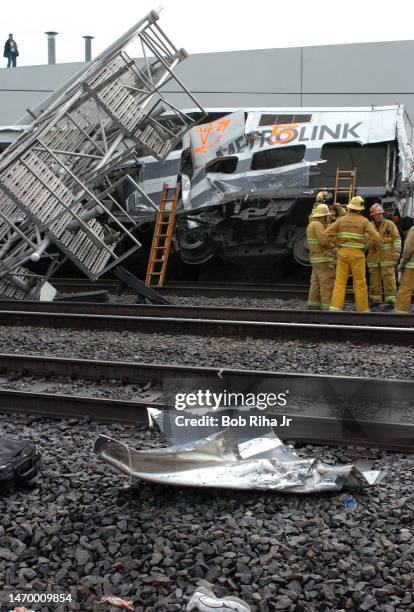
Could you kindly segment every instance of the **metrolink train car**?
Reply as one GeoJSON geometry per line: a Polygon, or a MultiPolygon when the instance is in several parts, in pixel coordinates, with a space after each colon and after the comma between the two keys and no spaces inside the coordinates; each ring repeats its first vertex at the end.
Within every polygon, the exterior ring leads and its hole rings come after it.
{"type": "MultiPolygon", "coordinates": [[[[413,217],[413,127],[402,105],[395,106],[360,108],[233,108],[207,109],[207,120],[193,128],[174,152],[162,163],[151,157],[141,158],[136,180],[142,191],[131,191],[124,194],[127,212],[139,223],[147,223],[155,216],[144,195],[158,204],[164,182],[174,186],[177,180],[181,182],[182,192],[176,223],[176,247],[182,260],[187,264],[201,265],[213,258],[245,270],[276,270],[293,258],[301,264],[307,265],[305,226],[317,192],[323,189],[334,191],[337,170],[356,170],[357,193],[366,199],[367,205],[379,200],[390,213],[398,212],[401,217],[413,217]]],[[[196,111],[184,111],[197,119],[196,111]]],[[[168,123],[168,114],[159,120],[168,123]]]]}
{"type": "MultiPolygon", "coordinates": [[[[303,266],[309,264],[305,228],[318,190],[334,190],[337,170],[356,170],[357,193],[366,199],[368,211],[370,203],[379,200],[390,214],[396,212],[410,226],[414,212],[413,202],[414,180],[413,127],[402,105],[361,108],[207,108],[207,120],[198,109],[183,111],[202,123],[196,124],[163,163],[138,151],[138,157],[132,166],[117,168],[116,173],[121,174],[126,171],[134,177],[137,188],[130,186],[116,196],[138,227],[138,237],[143,245],[131,266],[141,274],[145,271],[155,218],[164,183],[174,186],[178,180],[181,184],[181,193],[175,229],[175,269],[180,259],[202,278],[206,270],[217,280],[217,274],[242,280],[271,280],[281,277],[293,261],[303,266]]],[[[0,147],[4,147],[17,138],[25,126],[6,126],[0,129],[0,147]]],[[[155,119],[167,127],[173,119],[166,112],[155,119]]],[[[346,194],[337,199],[346,204],[346,194]]],[[[121,221],[128,223],[127,214],[121,221]]]]}

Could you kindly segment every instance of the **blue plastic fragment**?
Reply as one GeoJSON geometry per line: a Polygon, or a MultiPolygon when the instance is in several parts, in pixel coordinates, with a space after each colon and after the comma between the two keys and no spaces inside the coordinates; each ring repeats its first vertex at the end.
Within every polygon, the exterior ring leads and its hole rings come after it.
{"type": "Polygon", "coordinates": [[[348,510],[354,510],[356,507],[356,502],[355,498],[351,495],[348,495],[343,498],[343,504],[345,509],[348,510]]]}

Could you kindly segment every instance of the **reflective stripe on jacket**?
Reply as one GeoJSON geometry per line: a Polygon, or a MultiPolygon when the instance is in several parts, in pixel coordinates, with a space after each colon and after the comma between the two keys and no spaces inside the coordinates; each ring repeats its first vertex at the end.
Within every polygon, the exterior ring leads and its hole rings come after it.
{"type": "Polygon", "coordinates": [[[309,250],[309,255],[310,263],[326,263],[324,262],[333,263],[333,252],[330,250],[322,247],[321,240],[324,234],[324,224],[317,218],[312,220],[307,227],[306,233],[309,250]]]}
{"type": "Polygon", "coordinates": [[[410,269],[414,269],[414,226],[412,226],[407,235],[404,245],[404,247],[400,262],[403,267],[410,269]]]}
{"type": "Polygon", "coordinates": [[[366,248],[366,233],[370,239],[370,243],[375,244],[379,243],[379,235],[370,222],[364,217],[351,211],[345,215],[340,217],[331,225],[325,230],[322,242],[322,246],[329,247],[329,242],[334,240],[338,247],[345,247],[363,250],[366,248]]]}
{"type": "Polygon", "coordinates": [[[367,258],[367,264],[369,268],[378,266],[385,267],[395,266],[396,262],[392,254],[401,252],[401,238],[396,225],[390,220],[384,219],[378,228],[377,227],[374,222],[371,223],[374,229],[376,229],[379,233],[381,240],[380,244],[377,246],[372,246],[368,249],[367,258]]]}

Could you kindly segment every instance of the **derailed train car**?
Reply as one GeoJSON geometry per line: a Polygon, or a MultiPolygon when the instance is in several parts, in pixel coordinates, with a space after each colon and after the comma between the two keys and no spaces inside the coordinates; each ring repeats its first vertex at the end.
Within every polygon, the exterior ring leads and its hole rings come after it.
{"type": "MultiPolygon", "coordinates": [[[[357,192],[369,202],[380,201],[390,213],[396,211],[403,217],[413,217],[413,127],[402,105],[381,107],[357,108],[323,108],[207,109],[209,121],[194,127],[177,149],[162,163],[150,157],[139,159],[141,166],[137,180],[144,193],[157,203],[164,183],[174,184],[177,179],[181,181],[182,192],[176,229],[176,241],[181,259],[188,264],[201,264],[215,257],[244,269],[277,269],[279,264],[294,257],[301,264],[307,264],[305,226],[317,192],[322,189],[334,191],[337,170],[357,170],[357,192]]],[[[153,215],[143,194],[137,191],[125,194],[127,213],[147,222],[153,215]]],[[[197,117],[190,109],[187,114],[197,117]]]]}

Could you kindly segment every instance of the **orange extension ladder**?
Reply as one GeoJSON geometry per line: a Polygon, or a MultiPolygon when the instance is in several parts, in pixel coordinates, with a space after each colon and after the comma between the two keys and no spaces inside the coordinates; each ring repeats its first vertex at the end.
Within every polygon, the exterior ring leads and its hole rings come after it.
{"type": "Polygon", "coordinates": [[[173,187],[169,187],[167,183],[164,183],[161,197],[159,210],[157,214],[145,282],[147,286],[152,285],[163,286],[168,264],[175,221],[177,207],[180,191],[180,183],[173,187]]]}
{"type": "Polygon", "coordinates": [[[352,170],[342,170],[339,168],[337,168],[336,173],[336,177],[334,197],[334,203],[338,203],[338,196],[348,195],[348,201],[345,203],[348,204],[352,197],[354,197],[356,189],[356,181],[357,169],[355,168],[352,170]]]}

